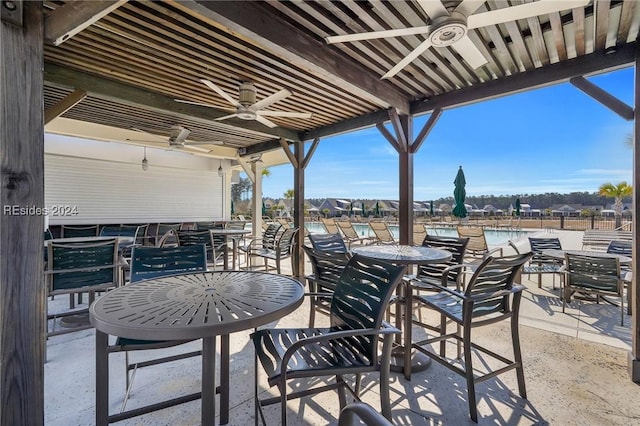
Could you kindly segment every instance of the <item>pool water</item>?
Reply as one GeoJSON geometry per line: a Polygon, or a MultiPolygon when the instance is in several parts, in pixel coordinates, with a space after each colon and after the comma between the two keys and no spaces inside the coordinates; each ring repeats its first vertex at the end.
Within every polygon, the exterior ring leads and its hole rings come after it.
{"type": "MultiPolygon", "coordinates": [[[[534,233],[530,231],[498,229],[485,229],[485,236],[488,245],[493,246],[501,245],[506,243],[510,240],[515,240],[534,233]]],[[[435,228],[427,226],[427,231],[430,235],[458,237],[456,229],[447,227],[435,228]]],[[[366,223],[353,223],[354,227],[360,236],[374,237],[374,233],[366,223]]],[[[306,229],[311,233],[327,233],[321,222],[305,222],[306,229]]],[[[399,237],[399,229],[398,225],[389,225],[390,230],[397,240],[399,237]]]]}

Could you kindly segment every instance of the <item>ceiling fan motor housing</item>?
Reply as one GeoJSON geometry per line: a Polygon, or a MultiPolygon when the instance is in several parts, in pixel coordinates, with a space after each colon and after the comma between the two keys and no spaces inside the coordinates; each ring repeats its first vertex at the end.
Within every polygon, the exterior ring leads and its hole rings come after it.
{"type": "Polygon", "coordinates": [[[432,24],[433,28],[428,37],[434,47],[445,47],[453,44],[462,38],[467,34],[467,22],[465,16],[454,11],[450,16],[443,16],[433,19],[432,24]]]}
{"type": "Polygon", "coordinates": [[[242,82],[239,87],[239,98],[238,102],[242,107],[237,107],[237,114],[238,118],[246,120],[254,120],[256,117],[256,112],[248,108],[256,102],[256,91],[255,87],[252,83],[248,82],[242,82]]]}

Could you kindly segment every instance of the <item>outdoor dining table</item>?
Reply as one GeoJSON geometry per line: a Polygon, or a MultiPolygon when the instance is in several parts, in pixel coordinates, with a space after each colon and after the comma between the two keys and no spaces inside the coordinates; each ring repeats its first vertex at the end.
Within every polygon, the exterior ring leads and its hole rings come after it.
{"type": "MultiPolygon", "coordinates": [[[[389,262],[398,265],[420,265],[440,263],[450,260],[452,255],[449,251],[422,246],[396,245],[369,245],[352,248],[351,251],[363,256],[389,262]]],[[[393,360],[392,371],[403,371],[406,379],[410,380],[412,371],[419,371],[427,367],[430,363],[430,358],[419,359],[411,356],[412,330],[412,289],[409,283],[405,282],[403,295],[404,301],[404,325],[401,321],[401,315],[396,314],[396,327],[403,329],[403,343],[399,348],[403,358],[393,360]]]]}
{"type": "Polygon", "coordinates": [[[233,268],[235,269],[236,260],[237,256],[237,244],[238,238],[251,233],[251,230],[247,229],[219,228],[221,229],[212,228],[210,231],[212,235],[224,236],[224,257],[223,261],[225,270],[229,270],[228,257],[228,241],[231,237],[233,246],[232,250],[232,254],[233,258],[232,260],[233,268]]]}
{"type": "Polygon", "coordinates": [[[157,340],[185,340],[202,338],[202,400],[201,425],[213,425],[215,420],[216,337],[221,335],[220,360],[220,424],[227,424],[229,420],[229,334],[257,327],[279,319],[292,312],[303,302],[304,288],[300,282],[290,277],[253,271],[210,271],[176,275],[136,282],[106,293],[90,307],[91,324],[96,328],[96,424],[100,426],[137,415],[134,410],[110,416],[108,411],[109,403],[109,382],[108,335],[134,339],[157,340]]]}

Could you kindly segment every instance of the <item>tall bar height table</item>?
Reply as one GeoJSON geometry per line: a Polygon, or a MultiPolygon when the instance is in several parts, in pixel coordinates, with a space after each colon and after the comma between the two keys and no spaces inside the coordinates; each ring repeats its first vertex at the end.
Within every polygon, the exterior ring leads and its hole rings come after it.
{"type": "Polygon", "coordinates": [[[225,241],[224,252],[224,269],[227,270],[229,269],[228,260],[228,250],[229,238],[231,238],[233,246],[232,249],[232,254],[233,258],[232,263],[235,270],[235,266],[237,254],[237,239],[252,232],[250,231],[252,230],[244,229],[223,228],[219,229],[213,228],[210,231],[212,235],[223,236],[225,241]]]}
{"type": "Polygon", "coordinates": [[[203,339],[202,360],[202,402],[201,425],[214,425],[216,408],[215,403],[216,337],[221,335],[220,362],[220,424],[227,424],[229,419],[229,334],[235,332],[258,327],[281,318],[295,310],[302,302],[305,288],[299,281],[285,276],[251,271],[210,271],[206,272],[176,275],[142,281],[116,289],[100,297],[90,308],[90,322],[96,329],[96,425],[104,426],[111,422],[122,420],[155,410],[134,409],[120,414],[109,415],[109,380],[108,335],[147,340],[178,340],[203,339]]]}
{"type": "MultiPolygon", "coordinates": [[[[399,265],[421,265],[437,263],[441,263],[450,260],[452,255],[449,251],[422,246],[394,245],[367,245],[353,248],[351,251],[363,256],[386,261],[399,265]]],[[[412,319],[411,315],[412,305],[412,290],[410,285],[407,281],[404,286],[404,310],[404,324],[401,328],[403,329],[402,361],[402,365],[392,365],[392,371],[403,371],[406,379],[410,381],[412,369],[417,371],[418,367],[413,365],[411,357],[412,329],[412,319]]],[[[427,366],[430,361],[427,357],[421,365],[427,366]]],[[[399,319],[400,315],[396,315],[396,321],[400,324],[399,319]]]]}

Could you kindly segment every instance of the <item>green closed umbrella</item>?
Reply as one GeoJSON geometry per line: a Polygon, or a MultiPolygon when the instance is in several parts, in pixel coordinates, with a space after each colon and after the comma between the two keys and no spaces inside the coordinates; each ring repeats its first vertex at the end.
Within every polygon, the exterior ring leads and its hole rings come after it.
{"type": "Polygon", "coordinates": [[[379,203],[377,200],[374,209],[374,215],[376,216],[380,216],[380,208],[379,203]]]}
{"type": "Polygon", "coordinates": [[[262,216],[267,216],[267,209],[265,204],[263,200],[262,205],[262,216]]]}
{"type": "Polygon", "coordinates": [[[454,181],[454,200],[456,205],[451,213],[456,217],[463,218],[467,217],[467,211],[464,203],[466,195],[465,187],[466,183],[464,173],[461,166],[460,166],[454,181]]]}
{"type": "Polygon", "coordinates": [[[232,199],[230,209],[231,211],[232,216],[234,213],[234,203],[232,199]]]}
{"type": "Polygon", "coordinates": [[[517,198],[515,204],[515,215],[519,217],[521,216],[521,203],[519,198],[517,198]]]}
{"type": "Polygon", "coordinates": [[[432,200],[430,204],[430,215],[433,216],[434,214],[434,201],[432,200]]]}

